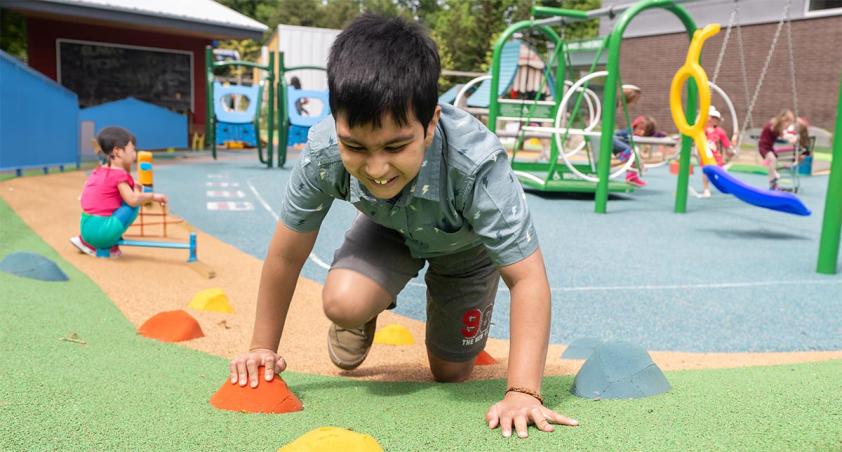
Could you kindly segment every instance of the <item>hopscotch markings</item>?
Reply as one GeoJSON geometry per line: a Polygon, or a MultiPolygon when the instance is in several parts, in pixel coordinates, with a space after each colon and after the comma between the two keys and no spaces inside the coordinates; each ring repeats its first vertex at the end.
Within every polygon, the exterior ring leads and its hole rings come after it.
{"type": "Polygon", "coordinates": [[[206,186],[209,187],[231,188],[238,188],[240,183],[236,182],[206,182],[206,186]]]}
{"type": "Polygon", "coordinates": [[[239,190],[235,191],[219,190],[208,190],[205,195],[209,198],[240,198],[240,199],[245,197],[245,193],[239,190]]]}
{"type": "MultiPolygon", "coordinates": [[[[208,211],[228,211],[232,212],[243,211],[254,211],[254,206],[251,202],[245,201],[211,201],[210,199],[242,199],[246,197],[245,191],[237,190],[226,190],[229,188],[239,188],[239,183],[226,180],[216,180],[214,181],[207,181],[205,185],[214,189],[206,189],[206,199],[207,197],[206,207],[208,211]]],[[[227,179],[229,175],[226,173],[206,173],[208,179],[227,179]]]]}
{"type": "Polygon", "coordinates": [[[210,200],[207,204],[207,210],[212,211],[250,211],[254,210],[253,204],[249,202],[221,201],[216,201],[210,202],[210,200]]]}

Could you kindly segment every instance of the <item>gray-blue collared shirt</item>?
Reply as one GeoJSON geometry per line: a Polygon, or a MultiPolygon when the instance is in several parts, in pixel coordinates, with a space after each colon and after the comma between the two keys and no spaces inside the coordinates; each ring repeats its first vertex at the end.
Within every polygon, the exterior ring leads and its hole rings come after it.
{"type": "Polygon", "coordinates": [[[281,211],[281,219],[287,227],[299,232],[308,232],[318,229],[334,199],[342,199],[350,202],[361,212],[377,223],[401,233],[412,255],[418,258],[435,257],[459,252],[481,244],[485,246],[493,262],[500,266],[516,263],[532,254],[538,247],[538,241],[521,185],[511,170],[505,150],[495,135],[468,113],[448,105],[442,105],[442,114],[432,143],[425,151],[425,157],[417,177],[393,200],[381,200],[374,197],[359,180],[349,174],[341,162],[333,117],[329,117],[311,128],[306,146],[292,172],[281,211]]]}

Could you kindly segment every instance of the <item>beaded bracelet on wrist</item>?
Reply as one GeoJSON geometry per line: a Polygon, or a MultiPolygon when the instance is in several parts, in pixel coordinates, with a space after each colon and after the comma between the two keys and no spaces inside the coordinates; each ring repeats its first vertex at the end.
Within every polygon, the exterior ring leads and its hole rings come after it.
{"type": "Polygon", "coordinates": [[[518,387],[510,387],[506,390],[506,394],[510,392],[516,392],[528,395],[533,397],[539,401],[543,406],[544,402],[544,398],[539,393],[526,388],[518,387]]]}

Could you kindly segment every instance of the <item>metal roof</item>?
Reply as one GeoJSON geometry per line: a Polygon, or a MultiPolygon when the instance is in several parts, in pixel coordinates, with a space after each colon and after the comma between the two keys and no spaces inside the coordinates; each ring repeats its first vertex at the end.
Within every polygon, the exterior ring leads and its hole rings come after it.
{"type": "Polygon", "coordinates": [[[45,16],[54,16],[122,23],[134,26],[157,28],[180,34],[196,34],[216,38],[250,38],[260,40],[269,27],[212,0],[0,0],[0,6],[31,14],[45,16]]]}

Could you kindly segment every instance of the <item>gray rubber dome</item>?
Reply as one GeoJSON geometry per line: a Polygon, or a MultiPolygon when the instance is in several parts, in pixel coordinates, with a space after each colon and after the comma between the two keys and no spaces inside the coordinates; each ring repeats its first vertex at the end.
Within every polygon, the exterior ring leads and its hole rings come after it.
{"type": "Polygon", "coordinates": [[[575,395],[589,399],[628,399],[648,397],[669,391],[671,387],[663,373],[653,361],[645,349],[630,343],[622,342],[607,342],[597,347],[584,364],[575,378],[573,387],[570,391],[575,395]]]}
{"type": "Polygon", "coordinates": [[[45,281],[67,281],[68,277],[53,261],[38,254],[27,252],[18,252],[7,255],[0,263],[0,270],[18,276],[45,281]]]}

